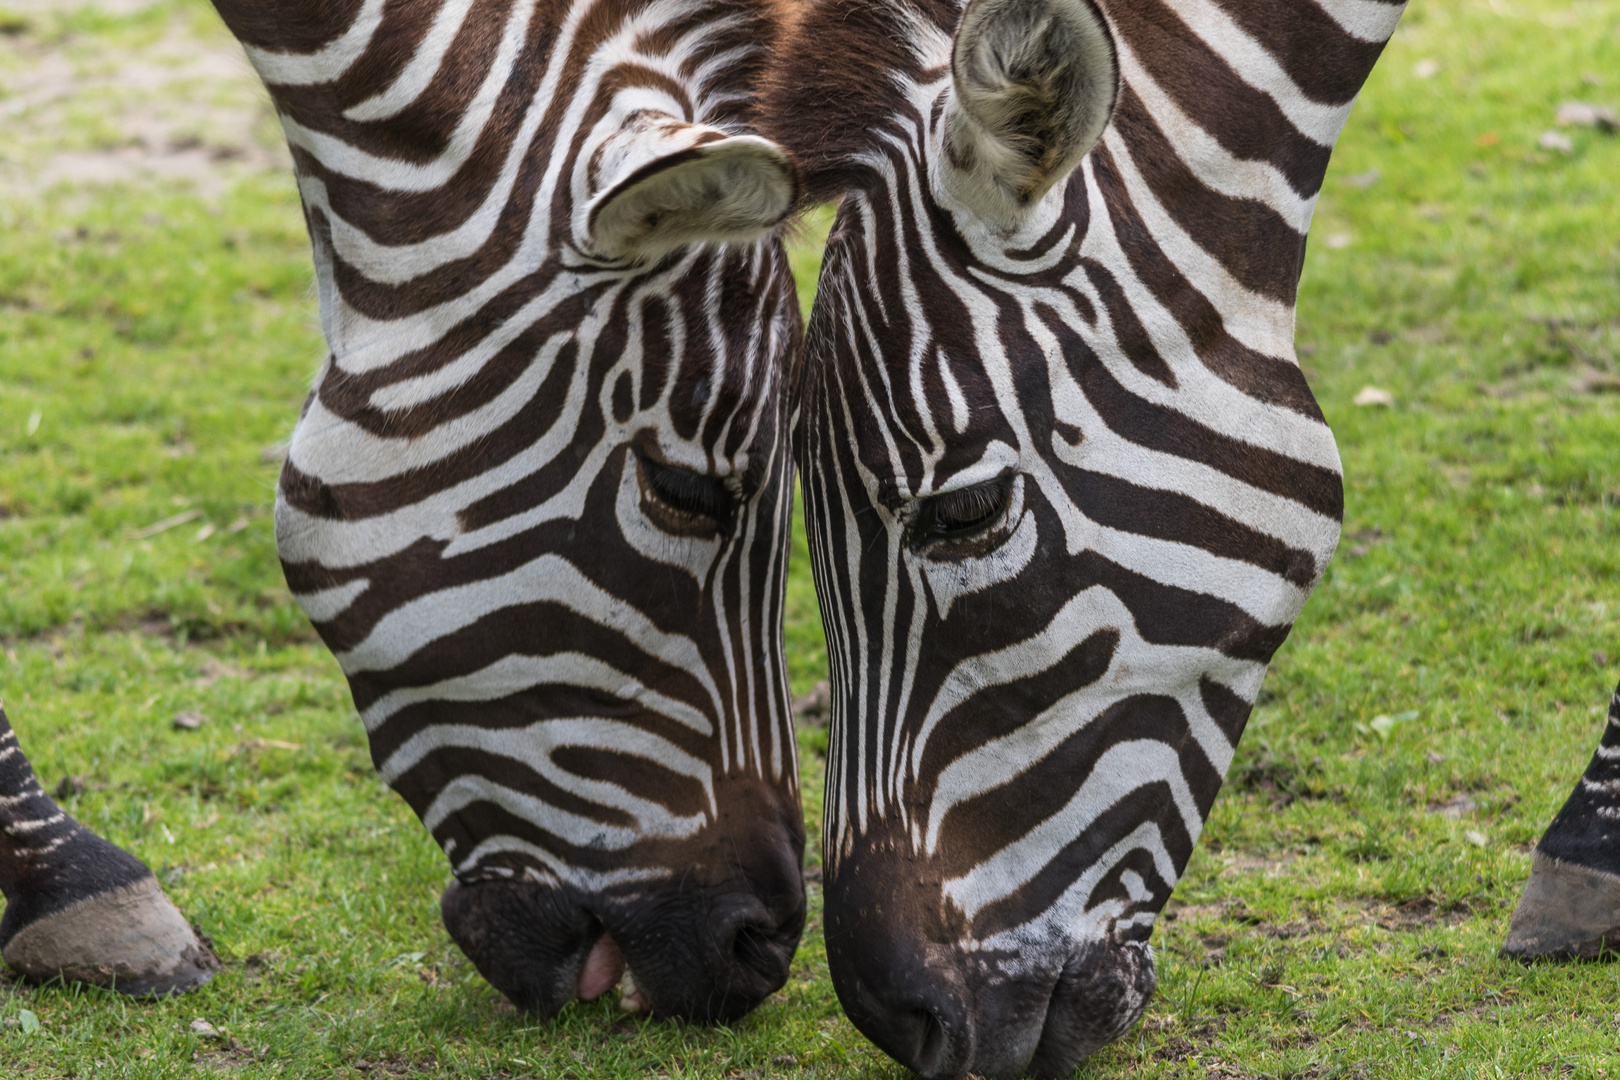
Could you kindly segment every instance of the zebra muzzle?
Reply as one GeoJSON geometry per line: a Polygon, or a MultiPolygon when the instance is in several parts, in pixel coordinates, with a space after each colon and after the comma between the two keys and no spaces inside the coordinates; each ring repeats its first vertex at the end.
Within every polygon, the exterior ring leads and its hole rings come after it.
{"type": "Polygon", "coordinates": [[[725,1022],[740,1016],[783,984],[804,920],[802,892],[782,896],[772,905],[737,882],[632,895],[592,895],[526,880],[490,880],[450,884],[440,903],[446,929],[488,982],[520,1007],[546,1017],[575,999],[592,1002],[619,985],[621,1006],[630,1011],[703,1022],[725,1022]]]}

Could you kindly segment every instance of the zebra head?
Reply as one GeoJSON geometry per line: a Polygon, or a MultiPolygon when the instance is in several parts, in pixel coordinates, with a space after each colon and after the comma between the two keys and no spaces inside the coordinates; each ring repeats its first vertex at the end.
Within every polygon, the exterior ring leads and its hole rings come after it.
{"type": "Polygon", "coordinates": [[[1401,9],[1379,3],[1147,0],[813,0],[767,75],[764,130],[796,153],[813,200],[841,198],[809,327],[794,438],[832,669],[833,724],[825,808],[826,930],[832,977],[852,1020],[882,1048],[928,1077],[1061,1075],[1139,1018],[1155,983],[1149,933],[1195,846],[1265,672],[1338,543],[1343,493],[1335,443],[1292,355],[1293,305],[1306,227],[1337,128],[1401,9]]]}
{"type": "Polygon", "coordinates": [[[314,251],[321,320],[330,352],[291,441],[277,501],[277,539],[290,586],[347,675],[380,775],[409,802],[449,859],[455,878],[441,904],[448,931],[495,987],[541,1014],[609,989],[628,965],[627,1002],[675,1016],[720,1020],[741,1014],[783,983],[803,924],[802,827],[781,634],[791,472],[782,384],[802,338],[793,282],[773,229],[797,198],[797,174],[780,148],[750,131],[751,84],[772,31],[767,3],[748,0],[445,0],[438,4],[217,2],[269,88],[291,148],[314,251]]]}

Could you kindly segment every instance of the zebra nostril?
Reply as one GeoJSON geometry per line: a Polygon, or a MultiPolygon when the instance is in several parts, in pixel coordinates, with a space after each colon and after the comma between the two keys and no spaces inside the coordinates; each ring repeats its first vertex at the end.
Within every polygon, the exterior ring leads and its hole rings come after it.
{"type": "MultiPolygon", "coordinates": [[[[851,961],[846,953],[832,968],[835,989],[853,1024],[887,1054],[929,1080],[959,1080],[974,1066],[977,1042],[976,1018],[960,971],[942,956],[929,957],[900,948],[893,941],[865,941],[859,951],[860,961],[851,961]],[[850,970],[857,962],[862,970],[850,970]]],[[[835,943],[829,934],[829,958],[848,942],[835,943]]]]}
{"type": "Polygon", "coordinates": [[[967,1010],[955,1008],[947,996],[929,1000],[925,989],[923,1000],[888,1006],[867,995],[857,1026],[886,1052],[928,1080],[955,1080],[965,1075],[974,1061],[975,1034],[972,1015],[967,1010]]]}
{"type": "Polygon", "coordinates": [[[785,981],[798,933],[797,925],[785,930],[757,897],[747,895],[730,899],[727,910],[713,920],[711,962],[716,977],[737,992],[764,997],[785,981]]]}
{"type": "Polygon", "coordinates": [[[916,1033],[916,1048],[911,1061],[911,1067],[925,1077],[948,1075],[953,1057],[950,1037],[944,1024],[933,1010],[919,1009],[913,1013],[912,1026],[916,1033]]]}

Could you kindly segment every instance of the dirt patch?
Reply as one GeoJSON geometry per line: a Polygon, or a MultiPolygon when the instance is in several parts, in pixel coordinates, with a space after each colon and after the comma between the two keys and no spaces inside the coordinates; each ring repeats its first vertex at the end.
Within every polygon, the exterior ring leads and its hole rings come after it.
{"type": "Polygon", "coordinates": [[[1321,758],[1316,758],[1306,765],[1273,759],[1267,759],[1250,763],[1240,771],[1234,773],[1228,782],[1238,790],[1269,799],[1274,809],[1283,809],[1298,800],[1342,800],[1341,794],[1329,788],[1313,785],[1310,779],[1314,776],[1320,777],[1322,770],[1321,758]]]}
{"type": "Polygon", "coordinates": [[[370,1078],[399,1077],[414,1077],[430,1075],[432,1066],[417,1065],[403,1060],[371,1060],[362,1058],[354,1062],[353,1068],[370,1078]]]}
{"type": "MultiPolygon", "coordinates": [[[[1297,853],[1285,852],[1264,856],[1240,852],[1222,859],[1222,865],[1218,877],[1232,877],[1256,876],[1274,878],[1285,875],[1296,860],[1297,853]]],[[[1240,902],[1228,910],[1225,918],[1237,918],[1236,914],[1242,907],[1240,902]]]]}
{"type": "Polygon", "coordinates": [[[193,688],[201,690],[208,689],[221,679],[242,680],[250,677],[248,673],[212,656],[203,661],[199,676],[192,680],[193,688]]]}
{"type": "Polygon", "coordinates": [[[1365,914],[1380,928],[1391,931],[1405,932],[1425,930],[1440,926],[1455,926],[1468,920],[1472,912],[1467,904],[1460,903],[1443,908],[1431,898],[1422,897],[1393,906],[1378,902],[1369,902],[1364,909],[1365,914]]]}
{"type": "Polygon", "coordinates": [[[215,1048],[199,1051],[194,1060],[197,1065],[204,1069],[217,1073],[234,1073],[242,1070],[267,1056],[269,1050],[268,1046],[262,1047],[255,1051],[234,1037],[225,1040],[215,1048]]]}
{"type": "Polygon", "coordinates": [[[1443,802],[1430,802],[1427,808],[1429,813],[1441,815],[1454,820],[1473,813],[1479,808],[1479,803],[1469,794],[1464,791],[1443,802]]]}
{"type": "MultiPolygon", "coordinates": [[[[141,185],[188,185],[205,197],[212,197],[248,173],[289,170],[290,164],[269,99],[239,47],[217,22],[191,12],[153,26],[149,17],[133,21],[127,30],[95,35],[75,34],[66,14],[91,5],[67,0],[28,0],[6,4],[15,13],[13,30],[0,36],[0,125],[6,132],[6,146],[0,153],[0,188],[23,197],[58,186],[141,185]]],[[[139,0],[101,1],[93,5],[100,17],[135,15],[157,5],[139,0]]]]}
{"type": "Polygon", "coordinates": [[[1347,539],[1351,541],[1349,547],[1343,549],[1350,558],[1363,558],[1370,553],[1373,548],[1385,542],[1386,538],[1380,527],[1371,527],[1357,530],[1349,534],[1347,539]]]}

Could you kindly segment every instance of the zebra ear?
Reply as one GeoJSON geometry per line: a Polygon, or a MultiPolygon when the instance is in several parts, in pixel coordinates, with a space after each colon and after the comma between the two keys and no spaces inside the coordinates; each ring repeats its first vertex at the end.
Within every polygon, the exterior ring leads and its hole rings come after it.
{"type": "Polygon", "coordinates": [[[731,136],[702,125],[667,122],[626,131],[604,144],[593,163],[596,194],[586,206],[586,231],[591,248],[606,257],[651,261],[689,243],[754,240],[781,222],[793,208],[800,192],[797,170],[783,149],[767,139],[750,135],[731,136]]]}
{"type": "Polygon", "coordinates": [[[991,226],[1006,230],[1015,229],[1053,186],[1066,178],[1100,137],[1114,109],[1120,75],[1112,38],[1102,15],[1090,0],[970,0],[957,31],[952,56],[953,84],[945,132],[945,150],[940,179],[947,192],[991,226]]]}

